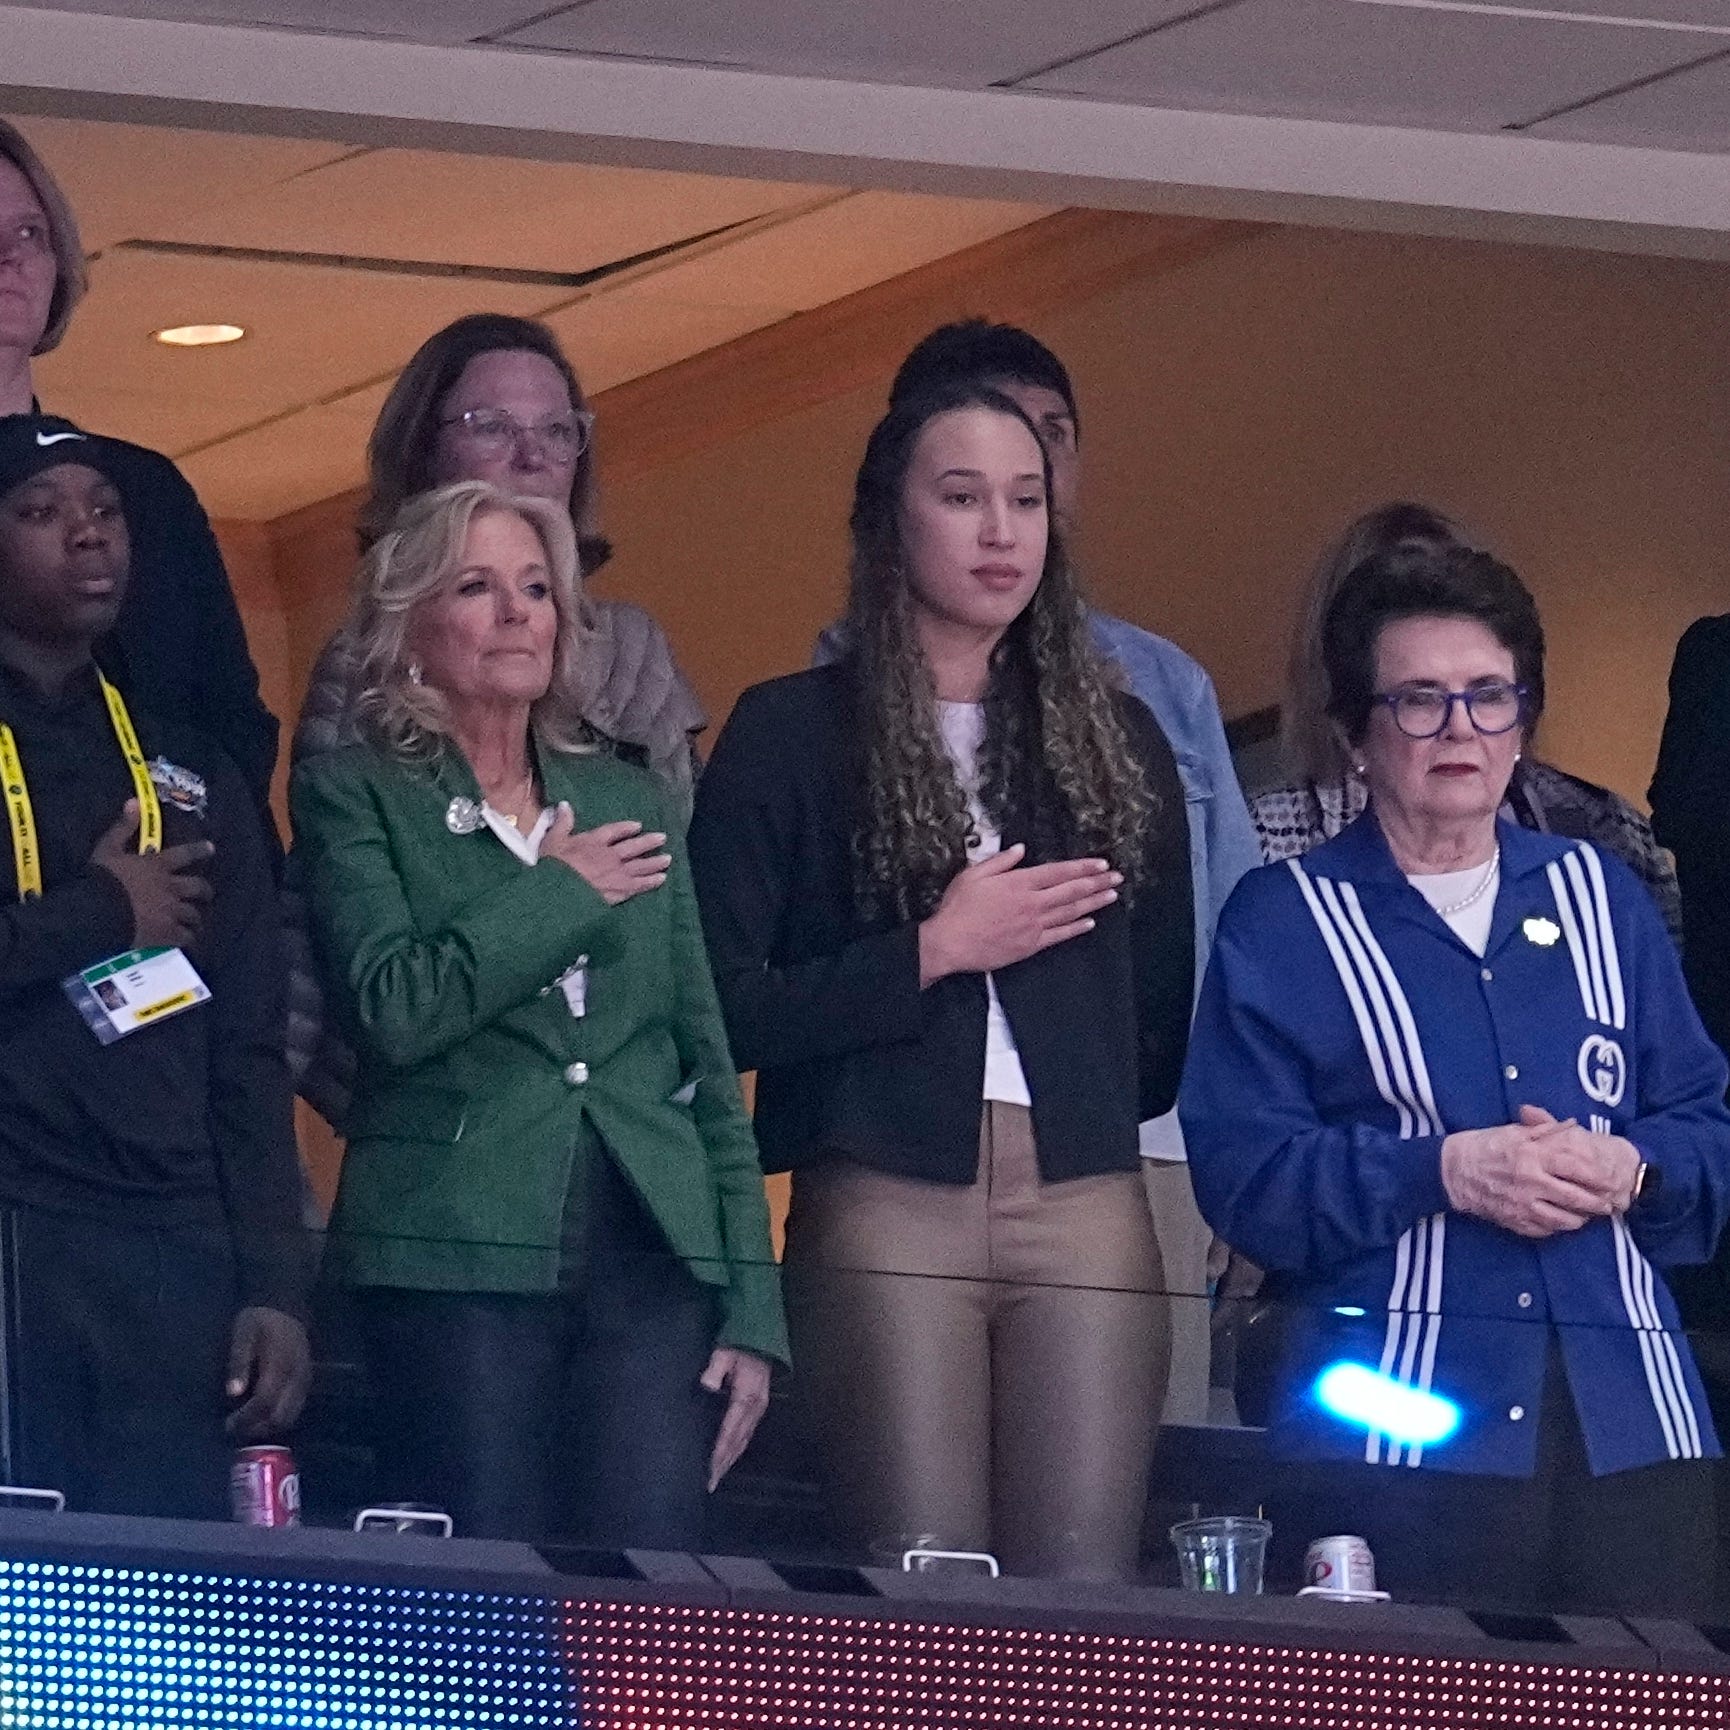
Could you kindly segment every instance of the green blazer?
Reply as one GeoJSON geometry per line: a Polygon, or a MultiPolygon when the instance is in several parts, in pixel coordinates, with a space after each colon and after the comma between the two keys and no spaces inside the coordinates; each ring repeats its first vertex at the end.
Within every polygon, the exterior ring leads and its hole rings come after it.
{"type": "Polygon", "coordinates": [[[488,829],[460,836],[445,821],[453,798],[481,799],[472,771],[454,747],[435,765],[415,765],[358,745],[301,762],[290,785],[293,826],[327,983],[362,1059],[325,1266],[340,1283],[492,1292],[550,1292],[557,1284],[561,1221],[573,1157],[586,1121],[599,1134],[691,1273],[724,1291],[720,1342],[787,1361],[786,1334],[758,1154],[723,1030],[678,824],[654,777],[612,756],[538,752],[548,802],[569,801],[581,828],[630,818],[667,833],[674,861],[667,885],[612,907],[575,871],[551,858],[529,868],[488,829]],[[587,1014],[575,1018],[554,981],[582,955],[588,958],[587,1014]]]}

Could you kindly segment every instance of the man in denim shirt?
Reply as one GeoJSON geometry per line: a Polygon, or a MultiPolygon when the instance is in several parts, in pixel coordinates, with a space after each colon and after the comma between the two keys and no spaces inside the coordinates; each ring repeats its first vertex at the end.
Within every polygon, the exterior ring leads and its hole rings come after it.
{"type": "MultiPolygon", "coordinates": [[[[1089,614],[1096,645],[1123,670],[1129,689],[1151,710],[1173,748],[1185,789],[1196,916],[1196,967],[1198,988],[1221,907],[1243,873],[1262,862],[1259,844],[1235,775],[1214,688],[1205,670],[1174,644],[1138,626],[1095,610],[1089,614]]],[[[1022,408],[1040,434],[1051,464],[1055,515],[1073,535],[1080,478],[1079,415],[1067,369],[1045,345],[1019,327],[972,319],[939,327],[909,352],[890,387],[891,404],[936,385],[978,383],[1000,390],[1022,408]]],[[[1171,1301],[1172,1359],[1165,1421],[1201,1423],[1207,1411],[1209,1356],[1207,1258],[1211,1237],[1195,1206],[1176,1112],[1141,1125],[1144,1168],[1171,1301]]],[[[817,660],[834,659],[845,648],[839,626],[831,626],[818,641],[817,660]]]]}

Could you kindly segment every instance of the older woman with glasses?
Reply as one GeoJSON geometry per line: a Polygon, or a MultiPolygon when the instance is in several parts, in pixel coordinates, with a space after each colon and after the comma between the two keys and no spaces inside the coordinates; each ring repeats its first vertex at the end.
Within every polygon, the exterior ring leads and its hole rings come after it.
{"type": "MultiPolygon", "coordinates": [[[[1249,807],[1264,859],[1273,862],[1294,857],[1335,836],[1364,810],[1367,791],[1352,769],[1329,711],[1330,698],[1322,637],[1324,619],[1347,576],[1367,558],[1399,549],[1466,547],[1474,544],[1458,523],[1431,506],[1395,500],[1355,518],[1319,560],[1299,608],[1281,717],[1282,752],[1297,780],[1257,792],[1249,807]]],[[[1502,814],[1523,827],[1589,841],[1622,860],[1648,888],[1674,942],[1681,943],[1681,901],[1675,869],[1655,839],[1651,823],[1617,793],[1539,760],[1526,748],[1511,777],[1502,814]]]]}
{"type": "Polygon", "coordinates": [[[1338,1530],[1364,1533],[1396,1593],[1679,1613],[1701,1610],[1711,1590],[1709,1466],[1719,1449],[1695,1367],[1659,1268],[1708,1258],[1730,1207],[1730,1116],[1724,1108],[1725,1063],[1702,1032],[1653,902],[1622,864],[1591,843],[1538,834],[1498,818],[1511,775],[1544,703],[1543,633],[1530,594],[1505,565],[1461,546],[1407,546],[1370,557],[1346,575],[1322,623],[1331,716],[1368,806],[1334,841],[1249,876],[1225,909],[1192,1040],[1180,1106],[1202,1211],[1229,1243],[1272,1272],[1293,1308],[1270,1429],[1275,1456],[1295,1464],[1274,1517],[1292,1542],[1338,1530]]]}

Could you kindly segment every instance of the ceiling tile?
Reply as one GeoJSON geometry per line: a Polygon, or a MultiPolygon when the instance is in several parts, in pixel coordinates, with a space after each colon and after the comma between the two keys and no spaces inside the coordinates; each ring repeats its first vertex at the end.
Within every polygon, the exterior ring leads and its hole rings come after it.
{"type": "Polygon", "coordinates": [[[673,263],[643,279],[637,288],[646,301],[663,295],[683,301],[802,310],[823,304],[1021,226],[1050,213],[1045,206],[882,192],[862,192],[685,261],[673,263]]]}
{"type": "Polygon", "coordinates": [[[1603,142],[1685,151],[1730,152],[1730,60],[1729,56],[1604,99],[1531,129],[1532,136],[1603,142]]]}
{"type": "Polygon", "coordinates": [[[252,195],[350,153],[350,146],[322,142],[19,115],[9,116],[52,169],[74,206],[86,248],[96,252],[120,240],[147,235],[194,212],[252,195]]]}
{"type": "Polygon", "coordinates": [[[1671,32],[1520,17],[1349,3],[1345,0],[1243,0],[1035,81],[1030,87],[1174,107],[1466,130],[1490,130],[1529,119],[1614,86],[1660,72],[1699,56],[1701,39],[1671,32]]]}
{"type": "Polygon", "coordinates": [[[581,272],[829,194],[825,188],[678,173],[400,150],[376,150],[350,155],[286,182],[219,205],[212,201],[156,225],[155,237],[187,242],[516,269],[581,272]]]}
{"type": "Polygon", "coordinates": [[[180,465],[211,516],[267,521],[362,484],[365,478],[365,425],[357,425],[356,418],[327,408],[311,408],[274,423],[238,435],[183,459],[180,465]]]}
{"type": "Polygon", "coordinates": [[[445,279],[422,279],[213,259],[171,258],[121,251],[99,261],[91,292],[62,346],[38,364],[45,396],[61,381],[95,380],[100,388],[174,404],[184,399],[228,406],[237,424],[339,392],[399,367],[424,337],[463,312],[486,309],[528,314],[549,304],[549,292],[445,279]],[[165,325],[220,320],[242,324],[250,333],[241,343],[210,349],[172,350],[150,341],[150,332],[165,325]]]}
{"type": "Polygon", "coordinates": [[[218,513],[263,520],[359,483],[366,438],[393,376],[424,337],[463,312],[488,309],[549,318],[591,391],[600,392],[1038,218],[1045,207],[412,151],[355,150],[331,145],[105,123],[25,119],[26,130],[63,177],[96,242],[92,289],[62,347],[37,363],[43,401],[83,423],[180,455],[218,513]],[[503,284],[472,277],[396,274],[291,262],[155,252],[127,240],[574,271],[759,217],[763,225],[644,269],[575,300],[559,286],[503,284]],[[167,350],[149,339],[162,325],[223,319],[248,327],[244,342],[210,350],[167,350]]]}
{"type": "Polygon", "coordinates": [[[193,21],[307,30],[334,34],[386,36],[436,44],[463,43],[514,28],[547,9],[531,0],[29,0],[37,9],[106,14],[170,21],[193,21]]]}
{"type": "Polygon", "coordinates": [[[809,0],[590,0],[501,40],[514,45],[752,68],[777,73],[975,88],[1024,74],[1128,36],[1193,7],[1193,0],[971,0],[965,8],[922,0],[879,0],[866,4],[816,4],[809,0]]]}
{"type": "Polygon", "coordinates": [[[70,373],[43,366],[37,381],[44,408],[87,428],[159,449],[183,451],[228,434],[236,423],[233,404],[194,392],[177,395],[139,393],[106,389],[85,371],[70,373]]]}
{"type": "Polygon", "coordinates": [[[784,311],[762,307],[689,304],[658,296],[652,298],[628,288],[587,301],[547,319],[569,355],[587,394],[593,395],[732,340],[787,315],[784,311]]]}

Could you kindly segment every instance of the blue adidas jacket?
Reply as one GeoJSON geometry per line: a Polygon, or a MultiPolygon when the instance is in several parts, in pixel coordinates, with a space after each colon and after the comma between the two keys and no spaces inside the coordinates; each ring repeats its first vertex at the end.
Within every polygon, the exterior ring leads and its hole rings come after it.
{"type": "Polygon", "coordinates": [[[1730,1208],[1730,1129],[1724,1060],[1704,1033],[1649,895],[1623,865],[1589,845],[1499,824],[1503,872],[1485,956],[1474,955],[1405,880],[1371,812],[1305,857],[1251,872],[1226,906],[1199,1006],[1179,1105],[1199,1204],[1216,1231],[1256,1262],[1289,1275],[1302,1309],[1291,1330],[1270,1439],[1278,1455],[1521,1476],[1534,1471],[1537,1418],[1550,1339],[1558,1337],[1594,1473],[1719,1453],[1702,1387],[1658,1266],[1707,1260],[1730,1208]],[[1527,1102],[1627,1138],[1663,1172],[1659,1193],[1629,1215],[1535,1241],[1450,1209],[1439,1170],[1445,1134],[1511,1122],[1527,1102]],[[1425,1448],[1350,1426],[1319,1406],[1311,1391],[1321,1368],[1347,1359],[1456,1400],[1464,1419],[1449,1440],[1425,1448]]]}

